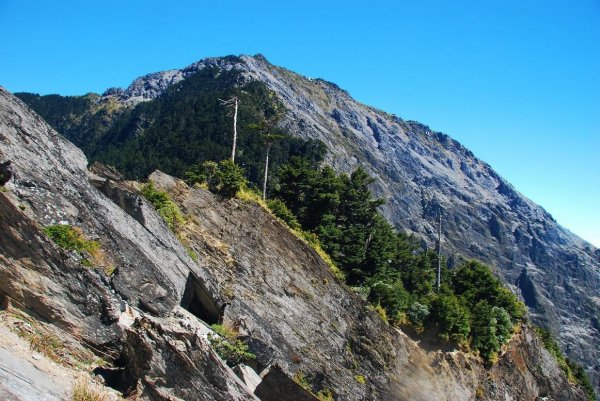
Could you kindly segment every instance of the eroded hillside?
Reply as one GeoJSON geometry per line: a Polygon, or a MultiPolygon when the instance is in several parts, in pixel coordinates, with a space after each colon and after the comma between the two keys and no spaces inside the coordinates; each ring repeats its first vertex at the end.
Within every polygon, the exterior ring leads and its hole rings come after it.
{"type": "MultiPolygon", "coordinates": [[[[116,165],[134,175],[157,168],[170,173],[180,173],[198,158],[207,158],[199,143],[206,140],[205,136],[220,133],[206,144],[217,153],[226,148],[221,131],[203,126],[209,121],[221,121],[226,114],[217,108],[197,108],[200,100],[212,93],[211,104],[218,105],[218,97],[233,94],[257,82],[274,92],[287,110],[281,126],[289,133],[302,138],[322,141],[328,148],[327,161],[339,171],[351,172],[359,164],[377,179],[373,190],[388,201],[382,211],[399,230],[415,233],[430,245],[435,242],[439,214],[442,213],[444,254],[453,264],[464,258],[476,258],[498,269],[498,273],[511,288],[523,297],[535,322],[550,329],[557,337],[568,356],[584,365],[599,386],[600,305],[597,295],[600,288],[600,251],[563,228],[542,208],[523,196],[489,166],[456,141],[419,123],[405,120],[359,103],[334,84],[318,79],[311,79],[272,65],[262,55],[203,59],[183,69],[154,73],[138,78],[126,89],[111,89],[81,110],[82,104],[93,98],[59,100],[70,107],[56,107],[56,99],[20,95],[57,127],[95,157],[116,165]],[[187,102],[185,116],[171,102],[187,90],[199,95],[187,102]],[[202,74],[215,78],[203,81],[201,88],[194,86],[202,74]],[[202,133],[203,139],[190,136],[189,132],[202,133]],[[220,81],[219,92],[211,92],[220,81]],[[168,130],[170,138],[163,137],[168,130]]],[[[259,154],[252,139],[246,146],[245,163],[253,163],[261,158],[247,156],[259,154]]],[[[252,164],[250,175],[260,174],[260,168],[252,164]]]]}
{"type": "Polygon", "coordinates": [[[257,373],[270,368],[259,393],[262,400],[274,399],[278,387],[292,388],[288,399],[312,399],[296,381],[324,399],[349,400],[472,400],[534,399],[541,397],[564,400],[584,400],[581,390],[570,385],[552,357],[540,346],[537,337],[526,327],[510,342],[496,365],[487,369],[478,357],[458,351],[445,352],[425,349],[404,334],[385,323],[367,304],[334,276],[329,267],[309,245],[291,233],[285,225],[256,203],[235,199],[225,200],[203,189],[194,189],[158,171],[152,177],[156,185],[169,191],[187,218],[178,239],[138,191],[139,185],[97,168],[88,173],[85,156],[18,100],[2,89],[0,93],[0,158],[13,161],[15,176],[0,194],[0,294],[15,308],[56,327],[82,346],[106,358],[94,365],[109,385],[126,395],[151,400],[246,400],[257,399],[250,380],[242,380],[216,355],[210,325],[218,322],[234,331],[256,357],[247,364],[257,373]],[[65,250],[49,238],[43,228],[58,224],[77,227],[87,241],[94,241],[102,251],[102,259],[86,251],[65,250]]]}

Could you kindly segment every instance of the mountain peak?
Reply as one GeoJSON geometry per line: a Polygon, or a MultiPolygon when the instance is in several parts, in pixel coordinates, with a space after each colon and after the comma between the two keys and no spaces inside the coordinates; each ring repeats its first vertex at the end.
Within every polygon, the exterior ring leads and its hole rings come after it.
{"type": "MultiPolygon", "coordinates": [[[[158,115],[142,116],[137,120],[125,114],[113,136],[118,139],[119,149],[106,138],[93,139],[107,148],[95,149],[94,156],[105,156],[107,161],[124,148],[132,154],[152,155],[161,154],[166,166],[152,166],[164,169],[182,168],[196,162],[204,143],[199,140],[208,132],[200,123],[223,116],[208,115],[216,110],[199,108],[188,112],[180,126],[171,123],[180,115],[166,105],[160,95],[172,85],[193,85],[192,75],[208,68],[238,72],[241,78],[229,81],[224,91],[235,91],[252,81],[268,89],[287,109],[279,127],[293,137],[320,141],[329,149],[325,161],[338,171],[350,173],[360,165],[374,178],[373,192],[388,201],[380,210],[398,230],[419,236],[430,246],[436,242],[440,213],[442,217],[443,252],[452,266],[464,258],[479,259],[495,268],[498,274],[510,288],[525,299],[535,296],[530,310],[533,321],[552,330],[570,357],[587,366],[590,372],[600,372],[600,326],[598,322],[600,307],[597,296],[600,286],[600,266],[595,247],[586,243],[556,223],[544,209],[522,195],[488,165],[455,140],[420,123],[404,120],[356,101],[336,85],[323,80],[306,78],[287,69],[271,65],[263,56],[242,55],[203,59],[184,68],[146,75],[137,79],[123,92],[115,91],[114,95],[129,105],[152,100],[162,107],[153,108],[158,115]],[[173,145],[159,147],[152,144],[163,144],[165,131],[175,136],[173,145]],[[154,126],[154,121],[165,121],[165,126],[154,126]],[[186,145],[178,149],[175,144],[186,145]]],[[[190,87],[185,98],[179,98],[181,105],[189,106],[199,87],[190,87]]],[[[129,168],[134,163],[128,159],[116,167],[129,168]]],[[[219,79],[219,74],[207,74],[206,81],[219,79]]],[[[202,94],[218,98],[223,91],[202,94]]],[[[222,131],[213,135],[223,141],[222,131]]],[[[83,141],[91,136],[82,135],[83,141]]]]}

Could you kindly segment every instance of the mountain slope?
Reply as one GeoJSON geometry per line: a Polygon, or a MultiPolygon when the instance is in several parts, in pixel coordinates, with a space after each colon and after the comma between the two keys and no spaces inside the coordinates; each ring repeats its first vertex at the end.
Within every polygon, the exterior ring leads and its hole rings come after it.
{"type": "MultiPolygon", "coordinates": [[[[397,228],[422,236],[430,245],[435,242],[439,212],[442,216],[443,251],[452,265],[462,257],[479,259],[495,267],[499,275],[523,297],[535,322],[551,329],[558,338],[569,357],[583,364],[592,375],[598,388],[600,375],[600,300],[597,295],[600,288],[600,251],[563,228],[543,209],[520,194],[505,180],[456,141],[421,124],[400,118],[358,103],[337,86],[322,80],[310,79],[272,65],[262,56],[242,56],[201,60],[183,69],[151,74],[137,79],[127,90],[113,90],[104,95],[114,97],[123,105],[130,107],[145,101],[158,101],[174,84],[183,85],[197,73],[214,68],[239,74],[238,87],[253,81],[261,82],[274,92],[287,109],[282,125],[288,132],[305,139],[318,139],[328,147],[327,162],[340,171],[350,171],[360,164],[376,178],[374,192],[388,200],[382,211],[397,228]]],[[[131,141],[145,134],[148,130],[131,129],[118,118],[120,138],[131,141]]],[[[100,148],[97,154],[101,159],[106,149],[100,148]]],[[[162,148],[155,146],[152,151],[161,152],[162,148]]]]}
{"type": "MultiPolygon", "coordinates": [[[[254,367],[259,370],[267,365],[279,372],[279,381],[299,389],[287,399],[316,399],[293,384],[294,379],[321,393],[321,399],[350,400],[491,400],[551,398],[578,401],[586,399],[580,388],[571,386],[559,367],[526,325],[515,335],[496,365],[487,369],[478,357],[460,352],[428,352],[404,334],[385,323],[367,304],[335,277],[317,253],[259,205],[237,199],[224,199],[158,172],[151,175],[158,187],[166,189],[188,216],[185,233],[189,245],[199,256],[197,263],[136,189],[137,184],[104,174],[99,167],[88,173],[84,155],[14,97],[0,88],[0,140],[3,159],[11,159],[17,175],[0,194],[0,296],[12,317],[30,313],[20,326],[35,327],[40,319],[60,332],[61,363],[66,360],[66,341],[73,342],[107,359],[95,369],[109,385],[139,400],[257,400],[250,390],[216,354],[208,338],[209,324],[219,322],[236,329],[256,355],[254,367]],[[59,221],[70,223],[98,242],[115,269],[88,265],[77,252],[63,249],[49,239],[42,227],[59,221]]],[[[27,392],[19,389],[12,376],[0,376],[0,393],[6,390],[14,399],[27,399],[27,392]]],[[[260,394],[264,401],[275,391],[267,388],[260,394]]],[[[91,358],[92,367],[101,363],[91,358]]]]}

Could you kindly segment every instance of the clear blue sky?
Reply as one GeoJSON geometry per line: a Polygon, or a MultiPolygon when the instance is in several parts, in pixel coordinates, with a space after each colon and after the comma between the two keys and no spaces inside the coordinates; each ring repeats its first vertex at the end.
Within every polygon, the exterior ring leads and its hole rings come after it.
{"type": "Polygon", "coordinates": [[[50,1],[0,0],[0,84],[12,91],[70,94],[101,92],[110,86],[127,86],[133,78],[149,72],[181,67],[206,56],[263,53],[270,61],[303,74],[336,82],[359,100],[409,119],[418,120],[459,140],[516,186],[520,191],[547,209],[561,224],[600,247],[600,0],[571,0],[375,1],[158,1],[142,0],[96,1],[50,1]]]}

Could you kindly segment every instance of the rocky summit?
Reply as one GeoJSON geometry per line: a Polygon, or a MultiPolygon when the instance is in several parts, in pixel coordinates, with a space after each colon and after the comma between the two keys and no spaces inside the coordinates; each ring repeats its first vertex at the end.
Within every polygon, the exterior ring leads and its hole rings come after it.
{"type": "MultiPolygon", "coordinates": [[[[327,148],[326,162],[339,171],[348,172],[361,165],[376,179],[372,190],[387,201],[381,211],[398,230],[414,234],[430,247],[436,243],[440,215],[442,234],[442,253],[452,266],[467,258],[474,258],[489,264],[508,286],[524,300],[535,323],[551,330],[568,356],[584,366],[598,388],[600,380],[600,251],[559,225],[544,209],[525,197],[490,167],[455,140],[418,122],[404,120],[396,116],[359,103],[335,84],[319,79],[311,79],[271,64],[261,55],[204,59],[185,68],[150,74],[137,79],[126,89],[110,89],[102,95],[87,95],[84,111],[57,116],[50,113],[48,108],[40,106],[39,99],[28,94],[19,94],[59,130],[88,152],[95,159],[114,161],[106,149],[136,141],[135,149],[159,119],[156,115],[136,109],[170,95],[170,89],[180,90],[185,83],[202,72],[213,70],[215,79],[227,72],[236,72],[235,78],[227,83],[232,87],[241,87],[251,82],[260,82],[276,95],[287,110],[280,126],[288,133],[302,138],[321,140],[327,148]]],[[[146,139],[145,155],[164,153],[170,145],[160,144],[160,138],[146,139]]],[[[177,165],[165,165],[164,169],[177,172],[177,165]]]]}
{"type": "Polygon", "coordinates": [[[338,279],[318,253],[258,203],[250,200],[226,199],[157,171],[150,177],[156,186],[167,193],[187,219],[177,237],[139,191],[140,184],[125,180],[113,169],[95,163],[88,171],[86,156],[13,95],[0,88],[0,157],[12,161],[14,175],[0,194],[0,294],[3,299],[0,326],[4,334],[0,346],[0,377],[0,395],[10,400],[60,400],[82,388],[87,372],[93,372],[106,400],[123,396],[143,400],[518,400],[585,400],[584,391],[571,383],[531,329],[523,324],[491,367],[471,353],[428,349],[387,323],[366,302],[338,279]],[[96,244],[83,250],[68,250],[49,238],[48,227],[76,227],[78,241],[96,244]],[[252,355],[244,365],[217,354],[225,336],[235,348],[240,340],[252,355]],[[235,330],[236,342],[219,326],[235,330]],[[23,338],[31,343],[30,349],[22,345],[23,338]]]}

